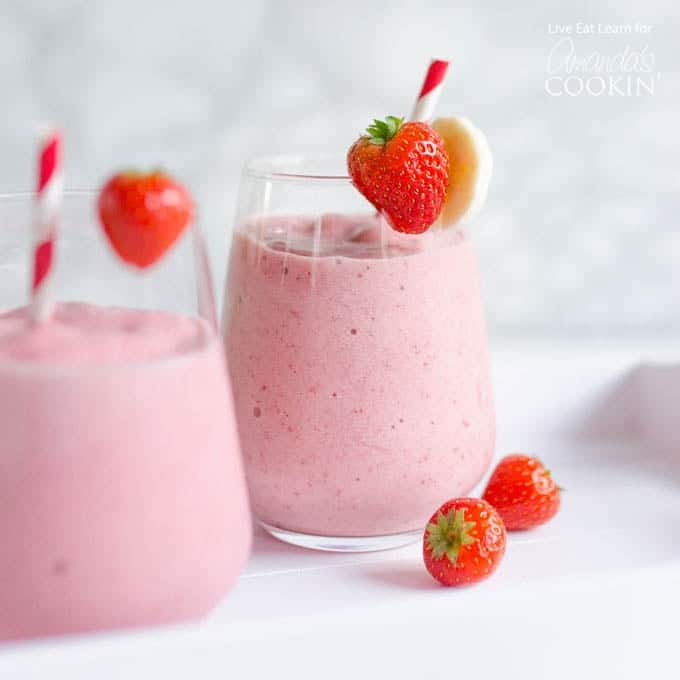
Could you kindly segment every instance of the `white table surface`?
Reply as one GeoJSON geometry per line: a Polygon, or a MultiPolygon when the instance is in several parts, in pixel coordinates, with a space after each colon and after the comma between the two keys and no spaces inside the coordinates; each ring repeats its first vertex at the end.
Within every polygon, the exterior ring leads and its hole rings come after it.
{"type": "Polygon", "coordinates": [[[643,341],[575,343],[519,340],[497,344],[493,351],[499,428],[498,456],[516,450],[533,451],[546,462],[565,491],[562,510],[551,523],[534,531],[511,534],[506,559],[493,577],[479,586],[446,590],[433,582],[422,566],[420,545],[378,553],[343,555],[313,552],[281,544],[257,529],[252,557],[236,587],[207,620],[194,624],[136,632],[102,634],[0,646],[0,678],[103,678],[344,678],[348,677],[453,678],[463,673],[476,677],[559,678],[589,677],[614,678],[678,677],[676,612],[680,611],[680,436],[675,420],[680,402],[680,343],[643,341]]]}

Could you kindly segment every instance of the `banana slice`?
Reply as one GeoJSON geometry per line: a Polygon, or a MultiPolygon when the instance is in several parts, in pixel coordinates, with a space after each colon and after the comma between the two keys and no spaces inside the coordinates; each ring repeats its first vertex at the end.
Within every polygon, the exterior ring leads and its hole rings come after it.
{"type": "Polygon", "coordinates": [[[493,167],[492,155],[486,136],[465,117],[446,117],[437,119],[431,124],[443,139],[449,156],[449,185],[446,199],[440,216],[441,224],[445,227],[462,221],[466,221],[479,211],[485,202],[493,167]]]}

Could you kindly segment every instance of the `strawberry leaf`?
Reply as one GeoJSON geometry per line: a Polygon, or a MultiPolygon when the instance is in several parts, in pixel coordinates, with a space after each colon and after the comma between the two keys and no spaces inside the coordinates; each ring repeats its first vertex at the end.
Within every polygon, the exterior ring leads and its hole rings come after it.
{"type": "Polygon", "coordinates": [[[475,527],[476,521],[465,521],[465,508],[457,509],[452,509],[445,515],[440,511],[437,517],[437,524],[431,523],[427,525],[427,543],[430,548],[435,559],[440,559],[446,554],[452,565],[456,563],[460,549],[464,545],[473,544],[477,539],[468,533],[475,527]]]}
{"type": "Polygon", "coordinates": [[[365,136],[371,144],[384,145],[396,135],[402,124],[404,119],[393,116],[387,116],[385,120],[374,119],[373,123],[367,127],[365,136]]]}

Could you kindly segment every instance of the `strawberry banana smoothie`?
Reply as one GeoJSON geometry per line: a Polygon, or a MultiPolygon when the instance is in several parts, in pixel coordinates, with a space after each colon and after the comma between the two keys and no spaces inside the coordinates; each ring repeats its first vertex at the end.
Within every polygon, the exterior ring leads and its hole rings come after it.
{"type": "Polygon", "coordinates": [[[433,508],[448,498],[469,493],[487,469],[494,448],[495,426],[485,330],[475,255],[465,233],[457,229],[433,230],[420,237],[398,235],[375,218],[325,215],[317,218],[269,216],[241,226],[235,234],[228,277],[224,330],[252,505],[258,518],[271,527],[320,536],[353,537],[379,536],[421,530],[433,508]]]}
{"type": "Polygon", "coordinates": [[[235,428],[224,412],[232,409],[220,343],[206,322],[169,313],[94,306],[82,303],[59,303],[52,319],[41,326],[31,325],[25,308],[0,315],[0,560],[0,640],[105,627],[137,626],[199,616],[215,606],[245,562],[250,540],[250,527],[235,428]]]}

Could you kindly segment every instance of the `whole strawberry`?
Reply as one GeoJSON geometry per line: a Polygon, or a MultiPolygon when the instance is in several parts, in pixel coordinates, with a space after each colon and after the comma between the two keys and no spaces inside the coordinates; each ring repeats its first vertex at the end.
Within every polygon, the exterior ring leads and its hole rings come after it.
{"type": "Polygon", "coordinates": [[[376,120],[367,129],[367,134],[359,138],[349,150],[347,159],[349,173],[357,189],[381,212],[385,214],[396,231],[413,234],[423,233],[436,221],[441,212],[448,185],[448,155],[441,137],[431,126],[422,122],[411,122],[403,123],[403,119],[388,115],[385,121],[376,120]]]}
{"type": "Polygon", "coordinates": [[[495,507],[502,518],[508,530],[530,529],[546,522],[556,514],[560,506],[560,489],[550,475],[550,473],[537,458],[522,454],[513,454],[502,459],[493,472],[483,495],[483,499],[495,507]]]}
{"type": "Polygon", "coordinates": [[[425,565],[432,576],[443,585],[452,586],[471,584],[487,578],[497,567],[505,553],[506,541],[506,532],[501,518],[494,508],[483,500],[472,498],[457,498],[444,503],[432,517],[426,528],[424,536],[423,553],[425,565]]]}
{"type": "Polygon", "coordinates": [[[188,224],[193,214],[193,203],[190,195],[184,187],[159,170],[146,174],[132,171],[116,174],[101,189],[98,202],[99,216],[105,232],[113,248],[124,261],[139,268],[145,268],[159,260],[178,238],[188,224]]]}

